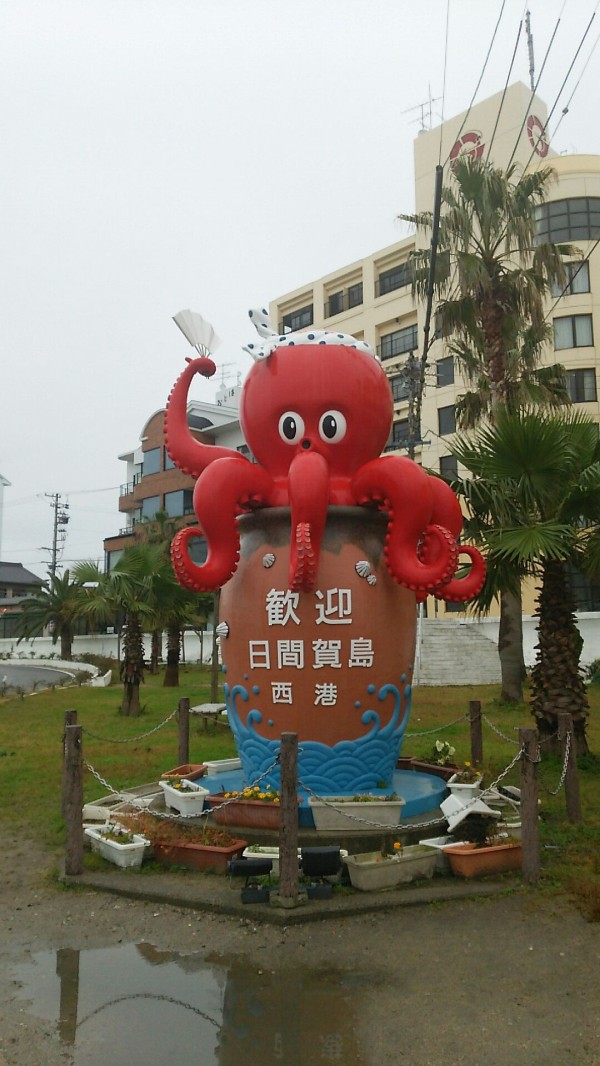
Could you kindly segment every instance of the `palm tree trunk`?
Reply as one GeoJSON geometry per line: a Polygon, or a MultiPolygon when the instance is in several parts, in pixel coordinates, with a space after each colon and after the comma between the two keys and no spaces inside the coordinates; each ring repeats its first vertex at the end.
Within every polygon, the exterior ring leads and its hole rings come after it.
{"type": "Polygon", "coordinates": [[[70,626],[62,626],[60,633],[60,638],[61,660],[67,662],[72,662],[72,646],[73,634],[70,626]]]}
{"type": "Polygon", "coordinates": [[[560,746],[556,735],[558,730],[558,713],[565,712],[572,714],[577,755],[589,752],[586,733],[586,722],[589,711],[589,706],[585,684],[579,667],[582,641],[575,617],[573,598],[567,582],[565,566],[561,561],[550,560],[544,563],[542,582],[538,597],[538,644],[536,648],[536,660],[531,677],[531,707],[545,751],[559,752],[560,746]]]}
{"type": "Polygon", "coordinates": [[[158,663],[161,652],[162,635],[162,631],[158,629],[153,629],[151,636],[151,646],[150,667],[150,671],[152,675],[158,674],[158,663]]]}
{"type": "Polygon", "coordinates": [[[181,628],[177,625],[169,625],[167,628],[167,663],[163,683],[163,687],[179,687],[179,668],[181,641],[181,628]]]}
{"type": "Polygon", "coordinates": [[[524,669],[523,646],[522,607],[520,589],[518,593],[505,591],[500,594],[500,619],[498,647],[501,669],[501,698],[504,703],[523,703],[523,687],[524,669]]]}
{"type": "Polygon", "coordinates": [[[139,691],[140,684],[143,680],[144,660],[144,654],[143,635],[138,616],[133,612],[129,612],[127,616],[127,623],[123,639],[123,659],[120,669],[120,677],[124,687],[122,704],[120,713],[124,716],[138,716],[141,711],[139,691]]]}

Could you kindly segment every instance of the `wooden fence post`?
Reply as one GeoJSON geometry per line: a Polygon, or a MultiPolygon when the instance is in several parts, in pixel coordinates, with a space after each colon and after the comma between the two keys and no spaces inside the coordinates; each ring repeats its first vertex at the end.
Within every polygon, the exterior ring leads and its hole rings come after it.
{"type": "Polygon", "coordinates": [[[583,822],[581,806],[575,742],[572,717],[569,713],[558,713],[558,734],[561,747],[563,766],[565,758],[567,742],[567,737],[570,737],[569,751],[564,782],[567,815],[570,822],[579,824],[583,822]]]}
{"type": "Polygon", "coordinates": [[[481,702],[477,700],[471,700],[469,704],[470,737],[471,743],[471,761],[474,766],[481,766],[483,761],[482,723],[481,712],[481,702]]]}
{"type": "Polygon", "coordinates": [[[62,738],[62,780],[63,784],[61,802],[61,814],[64,821],[66,814],[66,804],[67,800],[66,791],[66,783],[67,779],[65,771],[66,747],[66,738],[68,727],[77,724],[77,711],[72,709],[65,711],[64,717],[64,732],[62,738]]]}
{"type": "Polygon", "coordinates": [[[298,845],[298,821],[297,766],[298,744],[297,734],[285,731],[281,736],[280,761],[281,777],[279,851],[280,879],[279,896],[291,904],[297,901],[299,876],[297,851],[298,845]]]}
{"type": "Polygon", "coordinates": [[[178,708],[178,765],[189,764],[190,760],[189,755],[189,716],[190,700],[186,696],[179,699],[178,708]]]}
{"type": "Polygon", "coordinates": [[[522,872],[524,880],[530,883],[538,881],[540,876],[540,845],[538,803],[537,762],[539,758],[539,741],[537,729],[531,728],[521,728],[519,732],[519,742],[523,751],[521,759],[521,804],[522,872]]]}
{"type": "Polygon", "coordinates": [[[64,792],[65,800],[66,842],[65,873],[69,876],[81,874],[83,870],[83,764],[82,727],[77,725],[69,725],[65,731],[64,792]]]}

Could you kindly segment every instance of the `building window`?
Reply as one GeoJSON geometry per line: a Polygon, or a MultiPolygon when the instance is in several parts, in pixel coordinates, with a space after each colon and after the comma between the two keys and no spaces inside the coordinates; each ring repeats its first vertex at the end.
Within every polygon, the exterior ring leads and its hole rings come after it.
{"type": "Polygon", "coordinates": [[[389,379],[394,402],[400,402],[409,398],[410,391],[410,385],[408,376],[404,372],[389,379]]]}
{"type": "Polygon", "coordinates": [[[381,337],[381,343],[379,347],[379,353],[382,360],[388,359],[416,349],[418,341],[418,329],[417,324],[414,324],[381,337]]]}
{"type": "Polygon", "coordinates": [[[154,448],[143,453],[142,476],[153,474],[160,472],[161,448],[154,448]]]}
{"type": "Polygon", "coordinates": [[[454,364],[453,357],[449,356],[438,360],[436,364],[436,381],[437,387],[442,387],[454,384],[454,364]]]}
{"type": "Polygon", "coordinates": [[[148,497],[141,501],[141,518],[149,520],[153,519],[160,508],[160,496],[156,496],[148,497]]]}
{"type": "Polygon", "coordinates": [[[595,368],[587,368],[568,371],[566,373],[566,380],[567,390],[569,397],[573,403],[591,402],[596,401],[597,395],[595,368]]]}
{"type": "Polygon", "coordinates": [[[388,451],[408,446],[409,441],[409,426],[408,419],[402,419],[393,423],[391,436],[385,450],[388,451]]]}
{"type": "Polygon", "coordinates": [[[176,465],[174,461],[173,461],[168,453],[166,448],[164,449],[163,464],[163,468],[166,472],[166,470],[174,469],[176,465]]]}
{"type": "Polygon", "coordinates": [[[201,536],[195,536],[191,538],[188,543],[188,551],[192,562],[199,566],[205,564],[208,554],[207,542],[203,535],[201,536]]]}
{"type": "Polygon", "coordinates": [[[571,591],[575,605],[575,609],[579,611],[592,611],[596,612],[600,610],[600,585],[592,583],[583,573],[579,571],[568,561],[565,565],[568,585],[571,591]]]}
{"type": "Polygon", "coordinates": [[[191,489],[184,489],[165,493],[164,498],[164,509],[170,517],[178,517],[193,513],[193,506],[192,497],[193,493],[191,489]]]}
{"type": "Polygon", "coordinates": [[[600,237],[600,197],[586,197],[560,200],[538,205],[535,210],[536,218],[536,243],[549,242],[557,243],[576,240],[593,240],[600,237]]]}
{"type": "Polygon", "coordinates": [[[353,285],[348,287],[348,307],[351,308],[362,305],[363,301],[363,285],[362,281],[353,285]]]}
{"type": "Polygon", "coordinates": [[[329,317],[341,313],[344,309],[344,291],[340,291],[330,295],[326,307],[326,316],[329,317]]]}
{"type": "Polygon", "coordinates": [[[584,260],[580,262],[569,262],[563,264],[565,270],[566,278],[565,282],[561,285],[558,281],[553,282],[552,287],[552,297],[558,297],[590,292],[589,267],[588,262],[584,260]]]}
{"type": "Polygon", "coordinates": [[[410,262],[404,262],[386,270],[380,272],[375,285],[375,296],[381,296],[395,290],[412,284],[414,273],[413,264],[410,262]]]}
{"type": "Polygon", "coordinates": [[[456,430],[456,426],[455,409],[454,405],[449,405],[438,409],[438,431],[440,436],[445,436],[454,433],[456,430]]]}
{"type": "Polygon", "coordinates": [[[280,333],[291,332],[299,330],[309,326],[313,323],[313,303],[284,315],[280,324],[280,333]]]}
{"type": "Polygon", "coordinates": [[[555,350],[588,346],[593,346],[592,316],[589,314],[560,317],[553,320],[554,330],[554,346],[555,350]]]}
{"type": "Polygon", "coordinates": [[[446,482],[450,483],[458,478],[458,462],[456,456],[449,455],[440,457],[439,467],[441,476],[446,482]]]}

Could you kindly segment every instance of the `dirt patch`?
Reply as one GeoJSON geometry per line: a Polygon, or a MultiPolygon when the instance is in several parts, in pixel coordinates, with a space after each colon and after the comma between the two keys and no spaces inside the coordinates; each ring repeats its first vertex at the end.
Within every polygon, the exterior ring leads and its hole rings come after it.
{"type": "Polygon", "coordinates": [[[507,1066],[548,1066],[549,1062],[589,1065],[598,1061],[600,982],[600,925],[590,924],[566,904],[550,902],[531,890],[495,898],[415,907],[280,927],[262,923],[254,917],[234,917],[118,897],[97,891],[63,888],[50,875],[61,859],[34,842],[4,835],[0,877],[0,1059],[10,1066],[62,1066],[73,1061],[59,1044],[54,1025],[39,1018],[18,994],[14,967],[40,951],[69,947],[83,950],[145,940],[160,948],[187,954],[195,951],[207,958],[242,958],[249,966],[283,971],[295,966],[329,968],[370,977],[364,984],[364,1004],[354,1033],[365,1066],[440,1066],[507,1066]]]}

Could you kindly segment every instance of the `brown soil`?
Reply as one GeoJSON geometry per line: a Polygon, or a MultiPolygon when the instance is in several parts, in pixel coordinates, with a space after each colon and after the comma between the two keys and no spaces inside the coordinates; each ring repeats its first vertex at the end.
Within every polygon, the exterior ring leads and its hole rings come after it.
{"type": "Polygon", "coordinates": [[[19,997],[14,967],[40,951],[68,947],[86,949],[145,940],[163,950],[242,959],[250,966],[278,971],[290,968],[329,968],[370,978],[363,985],[363,1006],[353,1034],[365,1066],[543,1066],[568,1063],[572,1066],[599,1064],[600,924],[590,924],[566,904],[547,900],[534,890],[515,891],[509,895],[331,918],[305,924],[280,926],[262,923],[254,916],[227,916],[120,897],[102,892],[62,887],[50,875],[60,859],[30,841],[5,835],[0,874],[0,1066],[64,1066],[72,1060],[58,1042],[55,1025],[36,1017],[35,1006],[19,997]]]}

